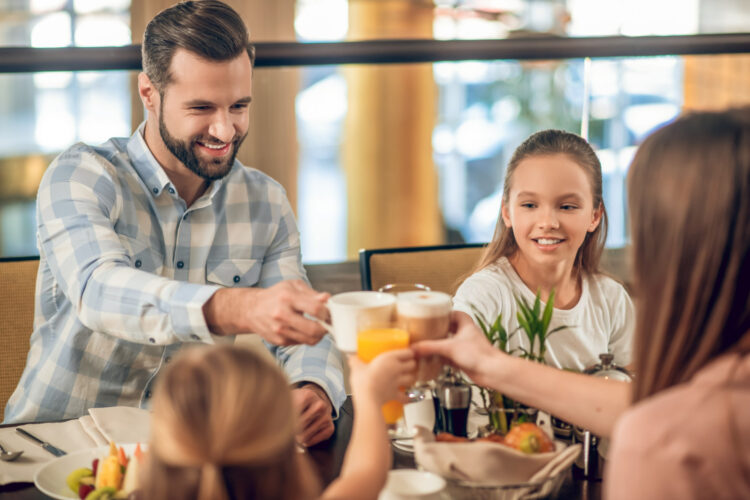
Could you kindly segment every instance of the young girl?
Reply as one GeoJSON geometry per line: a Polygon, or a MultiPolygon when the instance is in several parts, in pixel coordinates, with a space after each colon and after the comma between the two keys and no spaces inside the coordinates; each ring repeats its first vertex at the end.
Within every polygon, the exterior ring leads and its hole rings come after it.
{"type": "Polygon", "coordinates": [[[459,316],[456,336],[440,342],[423,342],[413,347],[421,355],[442,354],[480,384],[492,387],[515,399],[542,409],[603,436],[612,436],[603,488],[607,499],[713,498],[720,499],[750,498],[750,279],[750,108],[688,115],[655,132],[639,148],[631,166],[627,185],[632,229],[633,283],[637,300],[635,351],[636,378],[632,384],[567,373],[506,355],[491,347],[470,319],[459,316]]]}
{"type": "MultiPolygon", "coordinates": [[[[538,290],[545,303],[554,289],[554,311],[549,331],[561,325],[568,327],[551,335],[547,344],[546,362],[553,366],[580,371],[598,362],[600,353],[612,353],[616,364],[629,365],[631,361],[631,343],[634,314],[632,302],[622,285],[599,272],[599,261],[606,238],[606,214],[602,198],[602,176],[600,162],[589,144],[577,135],[558,130],[545,130],[532,135],[516,149],[506,170],[501,211],[493,238],[474,273],[460,286],[454,298],[454,309],[475,318],[477,310],[491,324],[502,312],[502,324],[510,334],[518,329],[516,296],[532,305],[538,290]]],[[[529,340],[520,332],[513,334],[508,344],[509,350],[530,349],[529,340]]]]}
{"type": "Polygon", "coordinates": [[[397,387],[409,387],[414,381],[415,362],[412,352],[407,349],[382,354],[366,365],[354,358],[350,359],[353,404],[356,414],[350,441],[340,476],[321,495],[319,482],[306,455],[297,451],[295,441],[295,421],[288,381],[277,367],[251,351],[235,346],[224,345],[189,349],[173,362],[159,380],[154,402],[148,464],[141,480],[140,498],[152,500],[177,499],[218,500],[257,498],[300,500],[322,498],[376,499],[385,482],[391,461],[391,451],[380,407],[386,401],[405,397],[397,387]]]}

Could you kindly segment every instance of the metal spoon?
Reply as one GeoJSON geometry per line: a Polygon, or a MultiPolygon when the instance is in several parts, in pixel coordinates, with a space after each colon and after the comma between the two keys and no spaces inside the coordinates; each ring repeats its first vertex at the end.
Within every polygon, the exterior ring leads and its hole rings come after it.
{"type": "Polygon", "coordinates": [[[23,451],[8,452],[0,443],[0,460],[5,461],[13,461],[22,455],[23,451]]]}

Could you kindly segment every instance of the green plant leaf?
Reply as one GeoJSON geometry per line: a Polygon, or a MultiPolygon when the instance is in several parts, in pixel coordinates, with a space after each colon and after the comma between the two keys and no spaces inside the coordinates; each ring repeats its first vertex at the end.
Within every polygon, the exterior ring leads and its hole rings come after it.
{"type": "Polygon", "coordinates": [[[555,289],[551,290],[543,313],[542,322],[542,333],[546,333],[549,326],[551,320],[554,307],[554,300],[555,294],[554,290],[555,289]]]}
{"type": "Polygon", "coordinates": [[[538,319],[541,311],[541,291],[537,290],[534,303],[532,314],[535,319],[538,319]]]}
{"type": "Polygon", "coordinates": [[[553,333],[560,331],[564,329],[569,328],[567,325],[561,325],[548,332],[546,336],[547,338],[553,333]]]}

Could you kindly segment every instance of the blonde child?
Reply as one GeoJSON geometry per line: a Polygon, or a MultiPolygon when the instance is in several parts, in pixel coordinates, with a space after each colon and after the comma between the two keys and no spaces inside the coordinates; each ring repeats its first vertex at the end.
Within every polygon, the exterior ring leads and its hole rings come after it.
{"type": "MultiPolygon", "coordinates": [[[[602,176],[600,162],[589,144],[578,135],[558,130],[545,130],[532,135],[516,149],[506,170],[501,209],[494,235],[474,273],[461,284],[454,298],[454,309],[474,318],[477,311],[491,323],[502,313],[502,324],[510,334],[518,329],[516,296],[532,305],[538,290],[545,303],[554,289],[554,312],[549,331],[559,326],[568,327],[549,336],[545,360],[552,366],[580,371],[597,362],[601,353],[612,353],[616,364],[630,365],[634,314],[632,302],[622,285],[599,272],[599,262],[606,237],[606,213],[602,197],[602,176]]],[[[508,346],[511,350],[530,349],[529,340],[519,332],[511,336],[508,346]]]]}
{"type": "Polygon", "coordinates": [[[323,498],[376,499],[385,482],[392,458],[380,406],[388,400],[405,398],[397,388],[413,384],[415,367],[413,352],[407,349],[384,353],[367,365],[350,358],[353,403],[356,415],[349,445],[339,477],[321,494],[319,481],[306,454],[298,452],[295,442],[295,419],[288,381],[277,367],[251,351],[235,346],[224,345],[189,349],[179,356],[160,378],[154,399],[149,460],[141,481],[140,497],[151,500],[176,499],[220,500],[254,498],[299,500],[323,498]]]}
{"type": "Polygon", "coordinates": [[[492,347],[468,317],[458,317],[456,335],[446,341],[426,341],[413,346],[420,355],[443,354],[478,383],[501,391],[510,397],[549,412],[603,436],[612,436],[604,479],[605,499],[727,499],[750,498],[750,257],[750,107],[722,112],[693,113],[653,133],[639,148],[628,173],[628,193],[632,231],[633,278],[637,307],[635,350],[636,377],[632,384],[568,373],[505,355],[492,347]]]}

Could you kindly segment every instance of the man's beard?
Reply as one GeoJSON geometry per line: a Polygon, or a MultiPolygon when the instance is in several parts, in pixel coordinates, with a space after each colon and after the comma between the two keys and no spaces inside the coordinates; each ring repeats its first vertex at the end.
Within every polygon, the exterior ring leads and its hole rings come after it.
{"type": "Polygon", "coordinates": [[[239,147],[247,135],[247,133],[241,137],[235,136],[231,142],[231,153],[221,158],[205,160],[199,159],[195,151],[198,141],[209,143],[214,142],[222,142],[217,140],[206,140],[203,136],[198,136],[191,139],[189,144],[174,137],[170,134],[164,122],[163,109],[159,116],[159,131],[162,139],[168,150],[189,169],[197,175],[208,181],[218,180],[226,176],[233,166],[239,147]]]}

